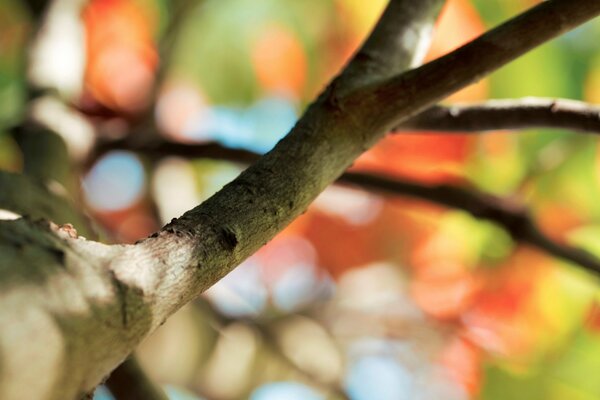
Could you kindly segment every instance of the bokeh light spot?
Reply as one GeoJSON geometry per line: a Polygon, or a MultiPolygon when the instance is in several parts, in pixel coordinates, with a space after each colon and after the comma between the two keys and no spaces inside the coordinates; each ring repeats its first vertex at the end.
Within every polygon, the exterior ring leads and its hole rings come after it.
{"type": "Polygon", "coordinates": [[[131,153],[123,151],[114,151],[100,159],[87,175],[84,179],[83,186],[85,197],[89,205],[95,209],[101,211],[112,211],[127,208],[137,201],[144,191],[145,185],[145,176],[144,169],[139,159],[131,153]]]}
{"type": "Polygon", "coordinates": [[[374,356],[369,356],[361,359],[352,366],[346,378],[346,387],[350,395],[353,400],[408,400],[414,398],[413,394],[413,374],[390,357],[374,356]]]}

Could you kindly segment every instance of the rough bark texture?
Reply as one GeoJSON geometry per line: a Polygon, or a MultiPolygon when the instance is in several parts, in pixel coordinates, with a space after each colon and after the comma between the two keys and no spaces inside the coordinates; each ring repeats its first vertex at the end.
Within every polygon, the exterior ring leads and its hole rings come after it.
{"type": "Polygon", "coordinates": [[[422,7],[422,26],[431,25],[440,1],[392,1],[371,39],[350,65],[363,62],[361,54],[380,54],[371,47],[406,51],[400,59],[372,56],[378,64],[393,59],[393,66],[365,69],[373,78],[342,76],[309,108],[293,130],[274,149],[209,200],[170,223],[157,234],[135,245],[109,246],[76,237],[72,229],[24,219],[0,222],[0,360],[0,399],[72,399],[89,392],[132,351],[141,340],[180,307],[218,280],[255,251],[306,209],[312,200],[350,165],[352,161],[392,127],[449,94],[474,81],[537,45],[583,22],[600,12],[600,0],[552,0],[542,3],[532,11],[487,34],[480,39],[439,60],[404,74],[397,75],[412,64],[418,47],[413,40],[385,40],[390,34],[400,38],[415,34],[415,25],[394,25],[402,3],[413,11],[422,7]]]}

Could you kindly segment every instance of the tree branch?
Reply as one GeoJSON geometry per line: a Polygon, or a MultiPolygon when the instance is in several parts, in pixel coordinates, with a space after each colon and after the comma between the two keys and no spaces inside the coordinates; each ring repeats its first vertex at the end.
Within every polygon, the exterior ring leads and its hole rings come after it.
{"type": "Polygon", "coordinates": [[[567,129],[581,132],[594,133],[600,133],[600,107],[595,105],[579,101],[564,99],[534,98],[525,98],[521,99],[513,99],[491,100],[480,103],[445,106],[438,105],[424,111],[396,127],[393,131],[416,130],[452,132],[471,132],[536,128],[567,129]]]}
{"type": "MultiPolygon", "coordinates": [[[[513,130],[530,128],[565,129],[587,133],[600,133],[600,107],[589,103],[567,99],[531,98],[490,100],[476,104],[436,105],[398,125],[393,131],[400,134],[405,131],[430,131],[466,133],[477,133],[482,131],[513,130]]],[[[249,164],[257,160],[261,155],[242,149],[227,148],[216,143],[192,144],[171,141],[163,138],[157,133],[152,133],[152,140],[143,141],[136,138],[132,139],[127,137],[114,140],[110,139],[99,142],[86,162],[88,168],[101,156],[110,150],[126,150],[143,153],[148,156],[161,157],[168,155],[175,155],[187,158],[214,158],[249,164]]]]}
{"type": "Polygon", "coordinates": [[[358,90],[356,95],[363,97],[363,107],[379,111],[372,117],[374,124],[389,124],[389,130],[452,93],[478,80],[537,46],[591,19],[600,12],[600,0],[548,0],[484,34],[471,42],[448,54],[420,67],[399,75],[386,82],[358,90]]]}
{"type": "Polygon", "coordinates": [[[417,2],[413,0],[391,0],[370,35],[335,82],[336,87],[342,91],[346,91],[372,83],[387,79],[410,68],[421,64],[430,43],[434,23],[445,1],[441,0],[421,0],[417,2]]]}
{"type": "MultiPolygon", "coordinates": [[[[135,245],[108,246],[74,237],[51,227],[43,228],[27,220],[0,221],[0,244],[6,247],[7,257],[0,259],[0,270],[5,275],[0,282],[0,325],[4,326],[0,336],[2,367],[0,374],[0,396],[4,399],[38,398],[69,399],[88,392],[128,355],[139,342],[179,308],[222,277],[274,236],[305,210],[318,194],[342,174],[357,157],[397,124],[547,40],[591,18],[600,12],[600,0],[549,0],[445,57],[396,77],[347,91],[338,80],[308,109],[292,131],[271,151],[207,201],[173,221],[153,236],[135,245]]],[[[429,2],[413,2],[429,6],[429,2]]]]}
{"type": "MultiPolygon", "coordinates": [[[[369,191],[411,197],[466,211],[478,218],[492,221],[506,230],[514,240],[529,244],[548,254],[578,265],[600,275],[600,260],[583,250],[560,244],[547,237],[536,225],[525,207],[501,198],[469,189],[448,185],[425,185],[421,183],[399,178],[388,178],[380,175],[346,172],[336,182],[351,185],[369,191]]],[[[135,147],[130,147],[126,141],[112,142],[110,149],[135,151],[156,159],[172,156],[187,158],[208,158],[248,164],[260,158],[260,154],[253,153],[246,150],[229,149],[214,143],[193,145],[164,142],[164,146],[157,143],[146,147],[139,144],[135,147]]]]}
{"type": "Polygon", "coordinates": [[[281,147],[263,159],[259,166],[230,185],[230,189],[166,227],[161,232],[138,244],[126,246],[108,246],[85,240],[53,227],[41,227],[28,220],[0,221],[0,244],[6,247],[7,257],[0,258],[0,270],[3,274],[0,284],[0,324],[11,327],[0,335],[2,370],[0,374],[0,397],[7,399],[33,398],[72,399],[89,392],[112,370],[124,360],[138,343],[177,310],[219,279],[268,240],[305,209],[321,190],[338,176],[364,148],[360,138],[371,133],[371,127],[364,126],[346,139],[343,134],[356,122],[335,105],[334,96],[324,95],[307,111],[306,115],[281,147]]]}
{"type": "Polygon", "coordinates": [[[348,183],[364,189],[387,194],[408,196],[463,210],[468,212],[475,217],[492,221],[505,229],[514,240],[531,245],[548,254],[569,262],[576,264],[596,274],[600,274],[600,260],[588,253],[580,249],[558,243],[552,240],[539,230],[528,211],[524,206],[493,196],[449,185],[440,185],[428,186],[413,182],[359,173],[346,173],[340,178],[339,182],[348,183]]]}
{"type": "MultiPolygon", "coordinates": [[[[308,207],[310,203],[325,187],[342,174],[352,161],[393,126],[445,96],[482,77],[543,42],[584,22],[600,12],[600,1],[576,0],[550,0],[509,21],[459,49],[430,63],[381,83],[358,89],[344,96],[336,96],[339,87],[333,85],[309,108],[293,130],[275,148],[211,198],[166,226],[157,237],[143,242],[133,250],[135,255],[140,251],[153,253],[159,243],[167,247],[167,252],[182,248],[182,241],[191,248],[193,264],[199,266],[200,284],[191,290],[190,294],[203,290],[260,247],[308,207]]],[[[130,276],[135,273],[129,269],[125,274],[130,276]]],[[[162,253],[166,249],[159,245],[162,253]]]]}
{"type": "Polygon", "coordinates": [[[313,385],[332,395],[337,399],[344,400],[350,399],[349,395],[340,383],[325,381],[319,376],[301,366],[286,353],[285,349],[280,346],[277,335],[269,321],[263,321],[250,318],[233,318],[223,314],[209,301],[204,299],[199,299],[196,303],[203,312],[207,313],[217,326],[217,330],[222,330],[227,326],[234,323],[242,323],[252,328],[262,338],[261,342],[271,354],[282,362],[290,369],[304,378],[313,385]]]}
{"type": "Polygon", "coordinates": [[[167,395],[158,387],[151,382],[135,358],[131,356],[112,372],[105,384],[109,389],[112,395],[118,400],[168,400],[167,395]]]}

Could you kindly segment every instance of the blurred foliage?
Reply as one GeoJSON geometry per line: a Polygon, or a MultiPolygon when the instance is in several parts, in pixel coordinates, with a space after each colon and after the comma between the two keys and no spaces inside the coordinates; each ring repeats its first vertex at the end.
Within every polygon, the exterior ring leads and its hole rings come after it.
{"type": "MultiPolygon", "coordinates": [[[[593,375],[600,365],[600,312],[597,281],[574,268],[513,241],[502,228],[453,210],[408,199],[388,199],[336,185],[321,195],[308,212],[206,294],[203,300],[185,308],[139,348],[138,355],[153,380],[170,385],[170,398],[192,398],[187,392],[213,399],[337,399],[344,390],[353,399],[599,399],[600,385],[593,375]]],[[[92,0],[77,15],[86,33],[84,53],[87,57],[79,92],[57,90],[64,102],[89,124],[100,139],[158,134],[188,144],[216,141],[226,146],[266,152],[288,131],[299,114],[340,68],[365,37],[386,1],[332,0],[92,0]]],[[[600,165],[597,139],[565,131],[540,129],[523,132],[499,132],[479,136],[405,133],[388,137],[359,159],[352,168],[433,183],[464,184],[526,202],[543,231],[557,241],[576,244],[600,256],[600,165]]],[[[230,162],[168,158],[158,161],[145,155],[119,151],[100,157],[82,176],[82,194],[90,210],[115,241],[133,242],[205,199],[233,178],[244,167],[230,162]]],[[[600,103],[600,22],[595,21],[525,55],[488,78],[448,98],[448,103],[528,96],[566,97],[600,103]]],[[[0,0],[0,169],[20,171],[26,163],[8,128],[33,109],[26,102],[29,85],[24,64],[31,25],[21,1],[0,0]]],[[[534,0],[449,0],[436,32],[428,59],[440,56],[533,4],[534,0]]],[[[70,59],[60,43],[55,43],[54,57],[70,59]]],[[[76,132],[76,124],[60,125],[76,132]]],[[[68,8],[69,0],[54,0],[68,8]]]]}

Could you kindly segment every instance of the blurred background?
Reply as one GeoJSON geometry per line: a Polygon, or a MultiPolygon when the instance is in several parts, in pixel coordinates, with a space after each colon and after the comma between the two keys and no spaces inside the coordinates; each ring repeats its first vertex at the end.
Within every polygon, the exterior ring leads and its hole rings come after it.
{"type": "MultiPolygon", "coordinates": [[[[383,400],[414,399],[600,399],[600,299],[596,280],[578,269],[515,241],[499,226],[475,219],[467,213],[408,198],[385,197],[346,186],[331,186],[298,220],[196,301],[181,310],[141,345],[136,354],[148,377],[165,388],[172,399],[318,400],[323,399],[383,400]]],[[[385,0],[27,0],[0,0],[0,169],[19,172],[26,168],[22,147],[14,135],[15,127],[32,120],[61,136],[67,147],[65,180],[53,186],[56,192],[68,193],[91,218],[103,241],[133,243],[207,198],[246,167],[249,153],[265,153],[290,129],[303,110],[351,56],[385,7],[385,0]]],[[[352,169],[416,180],[424,184],[447,183],[471,187],[526,203],[542,230],[556,241],[576,245],[600,256],[600,154],[596,138],[558,130],[534,130],[476,135],[405,133],[389,136],[355,163],[352,169]]],[[[449,97],[448,103],[528,96],[564,97],[600,103],[600,21],[595,21],[543,46],[477,84],[449,97]]],[[[536,0],[449,0],[439,21],[428,59],[436,58],[534,4],[536,0]]],[[[112,399],[106,388],[99,388],[95,399],[112,399]]]]}

